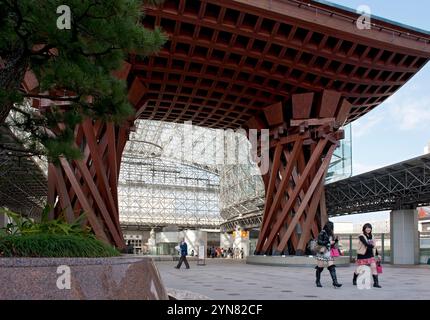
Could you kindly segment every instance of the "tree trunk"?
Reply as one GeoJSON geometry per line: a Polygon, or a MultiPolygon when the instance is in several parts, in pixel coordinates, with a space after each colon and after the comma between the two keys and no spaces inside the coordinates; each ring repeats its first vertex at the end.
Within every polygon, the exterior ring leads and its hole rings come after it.
{"type": "MultiPolygon", "coordinates": [[[[25,52],[24,47],[21,45],[13,50],[4,50],[0,51],[0,88],[5,89],[7,93],[19,90],[29,63],[29,59],[25,52]]],[[[0,124],[4,123],[12,107],[14,102],[12,99],[8,99],[0,105],[0,124]]]]}

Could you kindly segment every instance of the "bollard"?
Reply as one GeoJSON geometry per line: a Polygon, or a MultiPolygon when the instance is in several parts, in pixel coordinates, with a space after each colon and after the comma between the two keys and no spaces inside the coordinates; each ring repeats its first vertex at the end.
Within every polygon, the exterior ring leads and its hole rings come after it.
{"type": "Polygon", "coordinates": [[[381,240],[382,242],[381,247],[382,255],[382,259],[381,263],[384,263],[385,261],[385,235],[383,232],[382,236],[382,240],[381,240]]]}

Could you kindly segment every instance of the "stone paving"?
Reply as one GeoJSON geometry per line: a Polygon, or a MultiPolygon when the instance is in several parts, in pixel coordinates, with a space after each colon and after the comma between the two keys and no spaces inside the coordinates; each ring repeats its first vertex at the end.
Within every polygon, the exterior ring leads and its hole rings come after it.
{"type": "Polygon", "coordinates": [[[197,266],[195,262],[190,263],[190,269],[181,268],[180,270],[174,269],[175,261],[168,262],[164,261],[156,263],[165,286],[169,288],[188,291],[217,300],[329,300],[333,299],[338,300],[372,299],[381,300],[430,300],[430,266],[425,265],[404,267],[394,267],[390,265],[384,265],[384,272],[380,277],[380,283],[383,289],[359,290],[352,285],[352,276],[355,266],[338,268],[337,273],[339,282],[344,284],[339,290],[332,287],[329,272],[325,268],[322,274],[322,288],[315,288],[315,270],[311,268],[279,267],[248,265],[241,261],[213,259],[208,259],[205,266],[197,266]]]}

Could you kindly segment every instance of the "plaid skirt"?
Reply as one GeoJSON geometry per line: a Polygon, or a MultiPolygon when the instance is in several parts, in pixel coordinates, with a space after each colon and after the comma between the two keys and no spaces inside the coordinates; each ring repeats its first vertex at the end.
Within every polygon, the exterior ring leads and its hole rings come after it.
{"type": "Polygon", "coordinates": [[[375,263],[376,265],[376,260],[373,256],[372,258],[364,259],[357,259],[356,263],[358,263],[356,264],[360,266],[363,265],[372,265],[370,264],[375,263]]]}
{"type": "Polygon", "coordinates": [[[331,255],[331,251],[324,247],[316,254],[315,258],[316,260],[325,262],[334,261],[334,259],[331,255]]]}

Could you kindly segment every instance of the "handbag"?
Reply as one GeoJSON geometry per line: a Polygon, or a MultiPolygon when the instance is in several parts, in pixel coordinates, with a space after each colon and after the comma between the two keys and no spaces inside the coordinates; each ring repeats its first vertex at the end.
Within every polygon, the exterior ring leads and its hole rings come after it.
{"type": "Polygon", "coordinates": [[[381,264],[382,263],[378,261],[377,266],[377,272],[378,274],[382,274],[383,273],[383,269],[381,264]]]}
{"type": "Polygon", "coordinates": [[[331,248],[330,253],[331,256],[334,257],[338,257],[340,256],[339,251],[339,249],[337,248],[331,248]]]}
{"type": "Polygon", "coordinates": [[[359,238],[358,239],[358,245],[357,254],[363,255],[365,254],[367,249],[365,245],[363,244],[359,238]]]}

